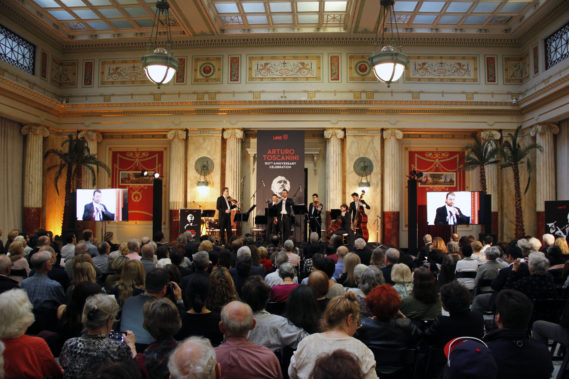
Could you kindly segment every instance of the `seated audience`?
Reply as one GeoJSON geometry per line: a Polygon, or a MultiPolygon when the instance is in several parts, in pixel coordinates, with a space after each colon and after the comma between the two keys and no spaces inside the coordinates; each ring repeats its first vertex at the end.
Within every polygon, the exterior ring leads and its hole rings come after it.
{"type": "Polygon", "coordinates": [[[329,286],[329,280],[327,274],[320,270],[314,270],[309,276],[307,281],[308,285],[313,291],[316,301],[321,311],[323,313],[329,301],[329,300],[326,296],[328,292],[329,286]]]}
{"type": "Polygon", "coordinates": [[[102,274],[109,274],[108,263],[108,255],[110,254],[111,248],[107,242],[103,241],[98,243],[97,242],[98,255],[92,258],[94,264],[102,274]]]}
{"type": "Polygon", "coordinates": [[[385,265],[385,253],[386,249],[384,247],[380,246],[376,248],[372,251],[372,252],[370,260],[370,266],[374,266],[380,269],[382,269],[385,265]]]}
{"type": "Polygon", "coordinates": [[[359,359],[364,378],[377,378],[375,367],[375,359],[371,350],[360,341],[353,337],[359,325],[359,307],[356,297],[353,293],[347,293],[329,300],[324,316],[326,327],[325,332],[312,334],[301,341],[291,359],[288,372],[291,379],[302,378],[310,378],[316,361],[319,356],[338,350],[347,350],[359,359]]]}
{"type": "Polygon", "coordinates": [[[357,297],[358,303],[360,306],[360,315],[362,318],[371,316],[371,312],[368,310],[366,302],[366,297],[374,287],[385,283],[383,277],[382,273],[377,267],[373,266],[367,267],[363,265],[356,266],[356,271],[360,271],[357,269],[361,266],[363,266],[363,271],[357,280],[358,284],[358,288],[352,288],[347,291],[354,292],[357,297]]]}
{"type": "Polygon", "coordinates": [[[354,248],[353,253],[357,254],[360,258],[362,264],[368,265],[370,264],[371,252],[364,238],[356,238],[354,242],[354,248]]]}
{"type": "Polygon", "coordinates": [[[412,291],[413,287],[412,280],[413,282],[412,274],[410,268],[406,264],[398,263],[393,265],[391,272],[391,279],[394,284],[392,285],[402,299],[410,295],[412,291]]]}
{"type": "Polygon", "coordinates": [[[205,304],[207,308],[213,312],[220,312],[223,306],[230,302],[239,298],[232,278],[227,267],[219,266],[213,269],[209,277],[209,290],[207,299],[205,304]]]}
{"type": "Polygon", "coordinates": [[[194,277],[198,276],[202,276],[207,280],[209,276],[209,272],[208,271],[210,263],[210,257],[208,251],[199,251],[192,255],[192,260],[193,272],[190,274],[183,277],[181,281],[181,287],[184,292],[189,283],[194,277]]]}
{"type": "Polygon", "coordinates": [[[337,259],[337,260],[335,264],[335,270],[333,276],[334,279],[337,280],[340,278],[345,271],[344,262],[345,257],[348,253],[348,249],[347,247],[342,245],[338,247],[336,251],[337,259]]]}
{"type": "Polygon", "coordinates": [[[346,288],[353,288],[357,287],[356,278],[355,280],[354,270],[356,266],[361,263],[361,259],[357,254],[353,253],[348,253],[344,259],[344,272],[337,281],[342,284],[346,288]]]}
{"type": "Polygon", "coordinates": [[[109,269],[109,273],[105,279],[104,286],[107,293],[112,293],[113,287],[115,287],[120,279],[124,265],[129,261],[126,257],[121,255],[117,252],[114,252],[109,255],[108,264],[109,269]]]}
{"type": "Polygon", "coordinates": [[[30,268],[27,260],[24,253],[24,243],[19,241],[15,241],[10,244],[8,251],[8,255],[12,263],[10,278],[18,282],[18,284],[21,284],[23,280],[29,276],[30,272],[30,268]]]}
{"type": "Polygon", "coordinates": [[[146,274],[156,267],[156,263],[155,256],[156,247],[154,242],[150,242],[142,246],[141,251],[141,257],[140,261],[143,265],[144,270],[145,274],[146,274]]]}
{"type": "Polygon", "coordinates": [[[142,351],[152,342],[152,336],[143,326],[143,307],[146,302],[165,297],[168,288],[168,284],[172,285],[172,290],[177,300],[181,301],[181,291],[178,285],[174,282],[170,282],[168,274],[166,270],[157,268],[148,273],[145,280],[145,292],[135,296],[132,296],[126,299],[122,309],[120,328],[121,331],[130,330],[136,335],[137,343],[137,350],[142,351]]]}
{"type": "Polygon", "coordinates": [[[116,285],[112,288],[111,292],[115,297],[119,305],[123,305],[128,298],[132,296],[136,296],[144,292],[145,286],[145,281],[146,273],[142,262],[137,260],[127,260],[123,265],[120,278],[116,285]]]}
{"type": "Polygon", "coordinates": [[[437,280],[439,287],[455,280],[455,273],[457,261],[460,259],[460,255],[456,254],[450,254],[450,253],[443,256],[439,274],[437,280]]]}
{"type": "Polygon", "coordinates": [[[5,378],[39,378],[48,377],[61,378],[64,372],[56,361],[45,340],[41,338],[25,335],[26,330],[34,323],[34,315],[32,311],[32,306],[25,291],[18,289],[13,289],[0,294],[0,340],[6,345],[3,353],[5,378]]]}
{"type": "Polygon", "coordinates": [[[0,293],[10,290],[10,289],[19,288],[19,283],[15,280],[9,277],[11,272],[12,262],[9,256],[0,253],[0,293]]]}
{"type": "Polygon", "coordinates": [[[400,311],[401,299],[399,295],[392,286],[385,284],[373,288],[366,298],[367,305],[373,316],[362,320],[362,325],[356,332],[355,337],[362,341],[367,347],[396,348],[407,348],[415,346],[421,334],[421,332],[413,323],[410,319],[403,317],[400,311]]]}
{"type": "Polygon", "coordinates": [[[287,262],[280,264],[278,271],[279,275],[283,281],[283,283],[272,287],[271,290],[271,301],[276,302],[286,302],[291,291],[295,289],[298,285],[298,283],[294,283],[295,271],[294,266],[287,262]]]}
{"type": "Polygon", "coordinates": [[[286,347],[296,348],[299,341],[308,334],[302,329],[289,322],[287,318],[269,313],[265,310],[270,296],[271,288],[264,283],[261,276],[251,276],[245,283],[242,289],[242,301],[248,304],[251,308],[253,312],[253,316],[256,321],[255,328],[250,331],[248,337],[249,341],[259,345],[264,346],[274,351],[286,347]]]}
{"type": "Polygon", "coordinates": [[[118,305],[115,299],[107,295],[99,294],[89,297],[86,301],[82,316],[82,322],[85,328],[85,332],[81,337],[71,338],[65,342],[59,360],[64,369],[66,378],[81,378],[93,375],[101,365],[114,361],[125,361],[133,359],[136,355],[135,344],[135,336],[130,330],[126,330],[124,335],[118,335],[118,339],[110,338],[110,333],[119,309],[118,305]]]}
{"type": "MultiPolygon", "coordinates": [[[[314,266],[318,269],[325,273],[328,279],[328,291],[326,295],[327,298],[330,299],[336,296],[342,296],[345,292],[345,288],[340,284],[335,282],[332,277],[335,267],[335,263],[331,258],[325,257],[318,257],[314,259],[314,266]]],[[[357,260],[360,258],[356,256],[357,260]]]]}
{"type": "Polygon", "coordinates": [[[208,338],[213,346],[219,345],[222,341],[223,337],[219,329],[220,316],[219,312],[213,312],[205,306],[209,295],[209,282],[207,277],[200,275],[195,275],[188,284],[184,294],[186,303],[190,309],[182,315],[182,326],[175,338],[179,341],[191,336],[200,336],[208,338]]]}
{"type": "Polygon", "coordinates": [[[495,321],[498,328],[488,333],[484,338],[498,366],[498,372],[497,379],[550,379],[553,369],[551,355],[546,346],[542,342],[529,338],[527,331],[533,308],[531,301],[528,297],[519,291],[507,289],[498,293],[496,300],[496,312],[495,321]]]}
{"type": "Polygon", "coordinates": [[[398,263],[400,258],[400,251],[394,248],[389,248],[385,253],[385,266],[381,269],[386,283],[393,285],[394,283],[391,277],[391,272],[394,264],[398,263]]]}
{"type": "MultiPolygon", "coordinates": [[[[282,264],[288,262],[288,255],[283,251],[277,253],[274,257],[274,265],[278,269],[266,275],[264,281],[265,279],[266,284],[272,287],[283,283],[283,279],[279,276],[278,268],[282,264]]],[[[292,282],[298,283],[296,275],[292,282]]]]}
{"type": "Polygon", "coordinates": [[[470,245],[473,251],[471,257],[479,262],[480,265],[486,263],[486,257],[485,253],[486,252],[482,253],[483,245],[480,241],[473,241],[470,245]]]}
{"type": "Polygon", "coordinates": [[[223,307],[221,314],[220,330],[225,334],[225,342],[215,348],[217,360],[221,367],[221,378],[233,379],[234,378],[255,378],[282,379],[281,367],[276,355],[269,349],[251,342],[247,338],[247,334],[254,329],[256,324],[251,307],[244,303],[237,301],[233,301],[223,307]]]}
{"type": "Polygon", "coordinates": [[[300,265],[300,257],[294,251],[294,242],[291,240],[287,240],[283,243],[283,247],[288,256],[288,262],[292,264],[294,267],[298,269],[300,265]]]}
{"type": "Polygon", "coordinates": [[[170,356],[168,363],[168,368],[172,379],[185,379],[189,378],[204,379],[220,379],[221,375],[221,367],[216,358],[216,354],[209,340],[201,337],[191,337],[181,342],[170,356]]]}
{"type": "Polygon", "coordinates": [[[127,258],[140,261],[141,257],[139,253],[140,251],[140,242],[136,239],[132,239],[128,241],[126,246],[128,250],[128,252],[126,255],[127,258]]]}
{"type": "Polygon", "coordinates": [[[559,237],[555,239],[555,246],[559,247],[561,250],[563,257],[564,255],[565,260],[569,259],[569,246],[566,238],[560,237],[559,237]]]}
{"type": "Polygon", "coordinates": [[[414,270],[413,281],[413,290],[410,296],[405,297],[402,301],[401,306],[401,312],[407,317],[414,320],[427,321],[431,321],[441,314],[441,305],[439,296],[437,292],[435,277],[430,271],[425,268],[419,268],[414,270]]]}
{"type": "Polygon", "coordinates": [[[500,264],[496,260],[501,254],[499,248],[495,246],[492,246],[487,249],[485,254],[486,258],[486,262],[482,264],[478,267],[477,273],[474,282],[475,288],[477,293],[484,293],[493,292],[491,285],[492,281],[497,277],[500,269],[504,268],[504,265],[500,264]]]}
{"type": "Polygon", "coordinates": [[[52,260],[51,254],[47,251],[41,251],[33,255],[31,261],[32,267],[35,271],[34,275],[22,281],[22,287],[27,293],[29,298],[33,305],[35,310],[43,309],[54,310],[60,305],[65,303],[65,295],[61,284],[49,278],[47,274],[52,269],[52,260]]]}
{"type": "Polygon", "coordinates": [[[322,311],[317,302],[312,288],[306,285],[300,285],[291,292],[287,301],[285,315],[288,320],[298,327],[303,329],[310,334],[318,332],[320,329],[320,318],[322,311]]]}
{"type": "Polygon", "coordinates": [[[364,375],[360,366],[359,358],[347,351],[342,349],[336,350],[328,354],[320,355],[314,364],[314,367],[310,375],[310,379],[329,379],[333,378],[352,379],[363,379],[364,375]]]}
{"type": "Polygon", "coordinates": [[[550,297],[557,292],[553,277],[548,273],[549,261],[543,255],[543,253],[535,252],[528,255],[528,261],[529,275],[525,275],[520,269],[521,262],[518,258],[514,263],[505,284],[506,288],[515,289],[525,294],[531,299],[542,299],[550,297]]]}
{"type": "Polygon", "coordinates": [[[479,339],[468,337],[459,337],[448,342],[444,349],[447,362],[444,372],[444,379],[476,379],[480,378],[489,379],[496,379],[498,371],[497,365],[487,345],[479,339]]]}
{"type": "Polygon", "coordinates": [[[473,251],[471,245],[467,245],[462,248],[462,254],[464,258],[460,260],[456,263],[455,276],[457,281],[469,290],[474,290],[475,286],[475,279],[479,264],[479,261],[472,257],[473,251]]]}
{"type": "Polygon", "coordinates": [[[153,301],[149,301],[143,305],[143,328],[152,335],[153,340],[150,344],[138,358],[138,361],[141,368],[150,378],[159,378],[164,379],[169,377],[169,373],[167,365],[169,354],[176,348],[177,343],[173,336],[178,332],[181,326],[181,322],[177,307],[168,298],[164,298],[153,301]]]}

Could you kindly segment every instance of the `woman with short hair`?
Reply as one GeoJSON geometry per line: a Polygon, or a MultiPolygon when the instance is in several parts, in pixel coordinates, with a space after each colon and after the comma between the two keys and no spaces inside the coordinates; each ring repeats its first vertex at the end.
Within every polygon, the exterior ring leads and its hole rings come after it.
{"type": "Polygon", "coordinates": [[[410,269],[406,264],[398,263],[393,266],[391,273],[391,279],[394,283],[393,287],[402,299],[408,296],[412,293],[413,287],[412,280],[413,282],[412,274],[410,269]]]}
{"type": "Polygon", "coordinates": [[[368,309],[366,303],[366,296],[370,293],[372,289],[381,284],[385,284],[385,280],[382,271],[375,266],[366,266],[362,264],[358,264],[354,270],[356,274],[358,287],[349,289],[347,290],[356,294],[360,308],[360,315],[362,318],[371,316],[371,313],[368,309]]]}
{"type": "Polygon", "coordinates": [[[375,367],[375,359],[371,350],[360,341],[353,337],[360,324],[359,314],[360,310],[355,294],[349,292],[331,299],[326,308],[324,315],[326,330],[321,333],[316,333],[304,338],[299,344],[291,360],[288,370],[289,378],[309,378],[318,356],[342,349],[348,351],[357,358],[365,378],[377,378],[375,367]]]}
{"type": "Polygon", "coordinates": [[[98,294],[88,298],[85,304],[82,315],[82,322],[85,328],[85,332],[82,336],[67,340],[63,347],[59,360],[65,371],[65,378],[82,378],[94,374],[101,365],[114,361],[130,360],[136,356],[135,337],[132,331],[127,330],[125,334],[113,333],[110,339],[112,327],[120,307],[112,296],[102,294],[98,294]]]}
{"type": "Polygon", "coordinates": [[[138,361],[141,368],[150,378],[169,378],[169,371],[167,366],[170,353],[177,347],[177,343],[173,336],[180,330],[182,324],[178,310],[172,301],[167,298],[164,298],[153,301],[146,302],[143,307],[143,327],[149,332],[153,339],[149,346],[138,357],[138,361]]]}
{"type": "Polygon", "coordinates": [[[298,287],[298,283],[294,283],[294,279],[296,275],[295,267],[290,263],[286,262],[279,265],[278,272],[279,276],[283,281],[283,283],[272,287],[271,290],[271,301],[283,303],[286,302],[291,292],[297,287],[298,287]]]}
{"type": "Polygon", "coordinates": [[[62,377],[63,371],[55,359],[44,339],[26,335],[25,332],[34,321],[34,315],[32,311],[32,305],[25,291],[20,289],[13,289],[0,294],[0,338],[5,345],[5,350],[3,354],[5,375],[6,378],[23,378],[62,377]]]}

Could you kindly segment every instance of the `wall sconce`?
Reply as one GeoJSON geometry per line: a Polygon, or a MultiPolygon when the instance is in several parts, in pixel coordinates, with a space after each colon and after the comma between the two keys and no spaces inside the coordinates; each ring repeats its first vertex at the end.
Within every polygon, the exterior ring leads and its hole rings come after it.
{"type": "Polygon", "coordinates": [[[143,177],[153,176],[156,179],[160,178],[160,173],[156,171],[141,170],[140,176],[143,177]]]}
{"type": "Polygon", "coordinates": [[[198,193],[202,194],[206,194],[209,190],[209,184],[206,176],[212,172],[214,168],[214,163],[212,159],[206,156],[202,156],[196,160],[195,164],[195,168],[196,172],[200,175],[199,179],[197,182],[198,193]]]}
{"type": "Polygon", "coordinates": [[[360,176],[360,181],[359,183],[360,191],[369,189],[370,185],[369,176],[372,173],[374,168],[373,163],[368,157],[359,157],[354,163],[353,168],[356,173],[360,176]]]}

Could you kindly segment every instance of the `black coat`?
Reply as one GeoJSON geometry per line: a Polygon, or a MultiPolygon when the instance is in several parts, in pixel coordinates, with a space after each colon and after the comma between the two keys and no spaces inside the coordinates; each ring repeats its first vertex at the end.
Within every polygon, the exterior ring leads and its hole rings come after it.
{"type": "Polygon", "coordinates": [[[498,374],[496,379],[547,379],[551,378],[553,367],[551,358],[551,354],[545,345],[541,342],[528,338],[525,330],[503,329],[497,329],[487,334],[484,339],[496,361],[498,368],[498,374]]]}
{"type": "MultiPolygon", "coordinates": [[[[94,206],[92,202],[84,205],[83,219],[82,217],[83,222],[84,221],[89,221],[94,220],[94,206]]],[[[103,207],[102,216],[103,221],[112,221],[115,219],[115,215],[107,210],[106,206],[103,204],[100,205],[103,207]]]]}
{"type": "Polygon", "coordinates": [[[285,199],[287,200],[283,199],[277,204],[276,209],[278,209],[279,215],[282,210],[282,202],[285,201],[285,209],[288,215],[292,217],[293,215],[294,217],[294,212],[293,208],[294,204],[293,200],[291,198],[287,198],[285,199]]]}
{"type": "Polygon", "coordinates": [[[382,321],[375,318],[366,318],[362,320],[362,325],[353,336],[361,341],[369,347],[376,346],[386,348],[407,348],[414,347],[421,335],[421,332],[410,319],[404,318],[396,318],[386,321],[382,321]]]}
{"type": "Polygon", "coordinates": [[[6,276],[2,275],[0,275],[0,293],[16,288],[20,288],[18,282],[6,276]]]}
{"type": "Polygon", "coordinates": [[[484,331],[483,315],[477,312],[468,311],[463,313],[454,314],[450,316],[437,316],[431,325],[425,330],[424,335],[425,341],[428,345],[442,347],[449,341],[457,337],[466,336],[470,336],[478,338],[482,338],[484,331]]]}
{"type": "MultiPolygon", "coordinates": [[[[435,225],[448,225],[447,218],[448,214],[447,213],[446,206],[443,206],[436,209],[436,216],[434,221],[435,225]]],[[[470,217],[464,216],[458,207],[453,207],[458,211],[458,215],[456,215],[456,225],[468,225],[470,222],[470,217]]]]}

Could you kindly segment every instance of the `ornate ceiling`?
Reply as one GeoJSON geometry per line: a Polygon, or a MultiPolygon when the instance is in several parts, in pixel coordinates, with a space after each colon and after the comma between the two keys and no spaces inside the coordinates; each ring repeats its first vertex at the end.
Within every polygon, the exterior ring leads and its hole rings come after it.
{"type": "MultiPolygon", "coordinates": [[[[195,39],[221,39],[234,37],[249,38],[269,37],[277,35],[284,39],[311,36],[318,38],[331,36],[371,38],[378,32],[379,0],[169,0],[171,8],[171,28],[175,40],[180,41],[195,39]]],[[[419,39],[437,36],[456,38],[487,37],[509,39],[517,39],[526,34],[543,18],[569,6],[569,1],[565,0],[397,0],[395,4],[397,27],[405,40],[419,39]]],[[[96,41],[100,43],[113,40],[145,41],[151,31],[156,0],[0,0],[0,10],[7,15],[11,14],[39,28],[60,44],[70,47],[96,41]]]]}

